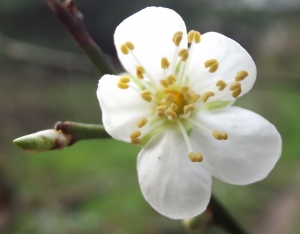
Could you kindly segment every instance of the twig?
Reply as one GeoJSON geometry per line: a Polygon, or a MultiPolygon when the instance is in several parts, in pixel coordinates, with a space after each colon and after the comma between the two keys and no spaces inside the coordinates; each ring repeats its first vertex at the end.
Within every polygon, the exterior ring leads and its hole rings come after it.
{"type": "Polygon", "coordinates": [[[77,10],[75,2],[72,0],[68,0],[63,3],[58,0],[46,0],[46,1],[61,22],[74,38],[78,45],[90,60],[97,70],[101,75],[106,74],[116,74],[116,71],[107,59],[105,55],[100,48],[94,41],[86,29],[83,23],[83,15],[77,10]]]}

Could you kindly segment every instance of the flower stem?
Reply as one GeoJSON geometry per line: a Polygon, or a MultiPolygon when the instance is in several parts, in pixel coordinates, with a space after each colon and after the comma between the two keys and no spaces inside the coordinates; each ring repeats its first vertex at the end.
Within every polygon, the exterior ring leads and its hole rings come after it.
{"type": "Polygon", "coordinates": [[[46,1],[53,11],[57,17],[73,37],[80,48],[89,59],[99,73],[100,75],[109,74],[116,74],[115,70],[105,55],[100,48],[94,41],[86,29],[83,23],[83,16],[77,9],[74,0],[67,0],[63,3],[58,0],[46,0],[46,1]]]}

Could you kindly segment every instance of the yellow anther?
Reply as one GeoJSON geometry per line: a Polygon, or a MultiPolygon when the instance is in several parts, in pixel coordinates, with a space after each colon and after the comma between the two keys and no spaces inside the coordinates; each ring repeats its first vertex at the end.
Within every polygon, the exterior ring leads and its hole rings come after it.
{"type": "Polygon", "coordinates": [[[158,111],[162,111],[163,113],[166,109],[166,106],[164,105],[160,105],[156,107],[157,112],[158,111]]]}
{"type": "Polygon", "coordinates": [[[184,92],[184,98],[186,99],[190,99],[194,96],[189,92],[184,92]]]}
{"type": "Polygon", "coordinates": [[[173,75],[169,75],[166,79],[167,83],[170,85],[174,83],[176,81],[176,77],[173,75]]]}
{"type": "Polygon", "coordinates": [[[129,41],[125,43],[126,47],[130,50],[134,50],[135,47],[133,43],[129,41]]]}
{"type": "Polygon", "coordinates": [[[161,85],[165,87],[166,89],[169,85],[168,82],[166,80],[162,79],[163,80],[160,80],[161,85]]]}
{"type": "Polygon", "coordinates": [[[195,30],[194,39],[195,43],[197,43],[198,44],[201,40],[201,36],[200,32],[196,31],[195,30]]]}
{"type": "Polygon", "coordinates": [[[205,93],[204,93],[202,97],[202,101],[204,102],[208,102],[206,101],[211,97],[215,95],[215,93],[210,91],[209,91],[205,93]]]}
{"type": "Polygon", "coordinates": [[[172,110],[173,109],[168,109],[165,113],[169,118],[170,120],[175,121],[177,120],[177,113],[172,110]]]}
{"type": "Polygon", "coordinates": [[[220,134],[223,140],[227,140],[228,139],[228,135],[225,131],[221,131],[223,132],[220,132],[220,134]]]}
{"type": "Polygon", "coordinates": [[[218,80],[216,84],[217,88],[218,86],[220,91],[224,90],[227,85],[223,80],[218,80]]]}
{"type": "Polygon", "coordinates": [[[121,77],[119,80],[120,83],[129,83],[130,82],[130,78],[128,77],[121,77]]]}
{"type": "Polygon", "coordinates": [[[178,56],[182,58],[181,59],[182,61],[186,61],[188,59],[189,55],[188,49],[182,49],[178,52],[178,56]]]}
{"type": "Polygon", "coordinates": [[[136,66],[136,74],[139,79],[143,79],[144,77],[145,69],[141,66],[137,65],[139,66],[136,66]]]}
{"type": "Polygon", "coordinates": [[[201,96],[198,94],[194,94],[192,97],[192,102],[194,102],[195,103],[201,96]]]}
{"type": "Polygon", "coordinates": [[[235,89],[232,93],[232,95],[235,99],[236,98],[241,94],[242,90],[241,88],[237,88],[239,89],[235,89]]]}
{"type": "Polygon", "coordinates": [[[189,90],[189,86],[184,86],[180,89],[184,92],[187,92],[189,90]]]}
{"type": "Polygon", "coordinates": [[[201,34],[199,32],[192,30],[188,33],[188,37],[187,38],[189,43],[192,43],[194,41],[195,43],[199,43],[201,40],[201,34]]]}
{"type": "Polygon", "coordinates": [[[216,130],[214,130],[212,134],[214,137],[214,138],[218,140],[222,140],[222,137],[220,133],[216,130]]]}
{"type": "Polygon", "coordinates": [[[243,80],[248,76],[248,72],[244,70],[240,70],[242,71],[237,72],[235,79],[237,82],[243,80]]]}
{"type": "Polygon", "coordinates": [[[165,100],[166,98],[166,102],[169,106],[172,102],[173,104],[174,98],[174,94],[170,93],[166,96],[165,100]]]}
{"type": "Polygon", "coordinates": [[[145,126],[148,121],[146,118],[143,118],[137,121],[137,127],[139,128],[143,128],[141,127],[145,126]]]}
{"type": "Polygon", "coordinates": [[[195,106],[193,104],[189,104],[189,107],[190,111],[191,111],[195,110],[195,106]]]}
{"type": "Polygon", "coordinates": [[[196,161],[198,162],[202,162],[203,160],[203,155],[202,154],[197,152],[195,156],[196,156],[196,161]]]}
{"type": "Polygon", "coordinates": [[[191,162],[196,162],[197,160],[196,154],[193,152],[191,152],[191,154],[190,152],[188,156],[191,162]]]}
{"type": "Polygon", "coordinates": [[[179,32],[176,32],[173,36],[172,40],[175,45],[178,46],[179,46],[182,39],[182,37],[183,33],[181,31],[177,31],[179,32]]]}
{"type": "Polygon", "coordinates": [[[217,71],[219,64],[220,63],[216,63],[212,65],[211,64],[209,71],[211,73],[213,73],[217,71]]]}
{"type": "Polygon", "coordinates": [[[233,83],[230,87],[231,92],[232,91],[237,89],[241,89],[241,83],[237,82],[233,83]]]}
{"type": "Polygon", "coordinates": [[[121,52],[125,55],[126,55],[130,52],[129,51],[126,45],[124,44],[123,43],[120,47],[121,52]]]}
{"type": "Polygon", "coordinates": [[[204,64],[205,68],[207,68],[218,62],[216,59],[209,59],[211,60],[207,60],[204,64]]]}
{"type": "Polygon", "coordinates": [[[165,112],[163,111],[156,111],[157,116],[161,118],[165,116],[165,112]]]}
{"type": "Polygon", "coordinates": [[[124,83],[118,82],[117,85],[120,89],[126,89],[130,86],[126,83],[124,83]]]}
{"type": "Polygon", "coordinates": [[[141,143],[141,139],[139,138],[133,138],[132,140],[131,138],[131,143],[134,145],[139,145],[141,143]]]}
{"type": "Polygon", "coordinates": [[[170,107],[173,111],[179,110],[178,109],[178,105],[177,105],[174,103],[172,103],[170,107]]]}
{"type": "Polygon", "coordinates": [[[141,136],[141,132],[137,130],[137,131],[132,132],[130,136],[130,139],[139,138],[137,137],[141,136]]]}
{"type": "Polygon", "coordinates": [[[187,39],[189,43],[192,43],[194,39],[195,32],[196,31],[192,30],[188,33],[187,39]]]}
{"type": "Polygon", "coordinates": [[[162,57],[161,60],[161,67],[164,69],[169,68],[170,64],[167,58],[166,57],[162,57]]]}
{"type": "Polygon", "coordinates": [[[141,96],[143,100],[150,102],[152,101],[151,92],[147,90],[145,90],[141,92],[140,95],[141,96]]]}
{"type": "Polygon", "coordinates": [[[183,108],[183,113],[185,114],[189,113],[189,112],[194,110],[195,108],[195,106],[191,104],[187,105],[186,104],[183,108]]]}

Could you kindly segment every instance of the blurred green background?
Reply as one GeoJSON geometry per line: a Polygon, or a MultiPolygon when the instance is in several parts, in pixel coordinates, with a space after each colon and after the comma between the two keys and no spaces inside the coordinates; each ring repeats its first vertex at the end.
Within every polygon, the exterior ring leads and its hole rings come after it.
{"type": "MultiPolygon", "coordinates": [[[[138,185],[136,169],[136,158],[139,151],[137,147],[112,140],[97,140],[83,141],[63,150],[34,154],[27,154],[13,145],[12,140],[18,137],[44,129],[52,128],[56,121],[63,120],[91,123],[101,123],[101,114],[96,95],[98,76],[92,67],[80,53],[75,43],[58,21],[44,1],[31,0],[23,1],[12,0],[7,1],[1,0],[0,5],[0,119],[1,126],[0,145],[0,232],[11,234],[18,233],[43,234],[62,233],[157,234],[187,233],[180,221],[171,220],[162,216],[152,209],[143,198],[138,185]]],[[[172,8],[182,16],[186,23],[188,30],[194,29],[204,33],[210,31],[217,31],[239,42],[252,56],[258,67],[258,79],[252,91],[238,100],[235,105],[249,109],[260,114],[276,125],[283,138],[283,154],[275,168],[265,180],[248,186],[234,186],[215,180],[213,187],[214,194],[243,226],[252,233],[293,234],[300,233],[300,149],[299,144],[300,120],[300,2],[296,0],[267,0],[263,1],[231,0],[215,1],[209,0],[155,1],[77,0],[78,7],[84,16],[86,26],[95,40],[105,52],[115,59],[115,51],[113,43],[113,34],[116,27],[122,20],[144,7],[154,5],[172,8]]],[[[219,229],[210,229],[203,233],[225,233],[219,229]]]]}

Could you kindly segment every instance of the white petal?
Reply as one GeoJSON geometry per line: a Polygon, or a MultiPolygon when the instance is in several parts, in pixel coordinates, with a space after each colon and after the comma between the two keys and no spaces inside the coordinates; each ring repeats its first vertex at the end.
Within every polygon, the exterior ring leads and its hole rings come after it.
{"type": "Polygon", "coordinates": [[[173,34],[181,30],[184,34],[179,48],[187,47],[186,28],[183,20],[176,12],[170,9],[158,7],[149,7],[140,11],[126,19],[117,27],[114,37],[117,51],[120,60],[127,71],[134,75],[136,71],[135,70],[136,65],[143,65],[146,71],[157,81],[164,78],[162,75],[163,71],[160,64],[162,57],[167,57],[170,63],[172,63],[176,47],[172,41],[173,34]],[[132,42],[135,46],[133,52],[140,62],[135,61],[130,54],[124,55],[120,50],[120,46],[128,41],[132,42]]]}
{"type": "Polygon", "coordinates": [[[191,82],[196,84],[194,91],[202,90],[215,92],[215,96],[208,99],[211,101],[222,99],[228,100],[233,99],[232,95],[232,91],[229,90],[230,85],[234,83],[237,72],[245,69],[249,75],[244,80],[240,81],[242,88],[241,96],[249,91],[252,87],[255,81],[257,72],[255,64],[251,57],[243,47],[235,41],[221,34],[213,32],[209,32],[202,35],[200,43],[194,45],[191,57],[189,75],[191,82]],[[219,62],[219,66],[216,72],[212,73],[208,72],[209,69],[204,67],[204,62],[211,59],[215,59],[219,62]],[[216,86],[217,80],[222,80],[226,82],[227,86],[221,93],[216,86]]]}
{"type": "MultiPolygon", "coordinates": [[[[105,129],[114,139],[130,142],[130,135],[133,131],[138,130],[136,124],[138,120],[144,117],[146,118],[150,116],[151,110],[151,104],[143,100],[140,96],[138,91],[129,87],[128,89],[124,90],[117,87],[117,84],[120,77],[112,75],[105,75],[100,79],[98,87],[97,95],[102,111],[102,119],[105,129]]],[[[134,82],[130,82],[130,85],[135,87],[139,89],[134,82]]]]}
{"type": "Polygon", "coordinates": [[[200,144],[203,151],[204,160],[208,170],[216,177],[223,181],[234,184],[242,185],[252,183],[264,179],[273,168],[281,155],[282,145],[281,138],[275,126],[259,115],[253,112],[237,107],[224,108],[224,109],[207,112],[198,113],[195,120],[199,122],[212,130],[225,131],[228,133],[228,140],[216,140],[210,133],[204,132],[194,126],[191,136],[192,145],[196,148],[200,144]]]}
{"type": "Polygon", "coordinates": [[[160,213],[172,219],[181,219],[193,217],[203,212],[206,208],[210,198],[211,192],[211,187],[212,179],[210,174],[202,167],[201,163],[193,163],[189,160],[187,147],[182,136],[177,127],[169,126],[164,132],[153,137],[147,144],[139,154],[137,167],[138,171],[139,181],[144,197],[151,205],[155,209],[160,213]]]}

